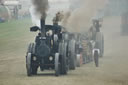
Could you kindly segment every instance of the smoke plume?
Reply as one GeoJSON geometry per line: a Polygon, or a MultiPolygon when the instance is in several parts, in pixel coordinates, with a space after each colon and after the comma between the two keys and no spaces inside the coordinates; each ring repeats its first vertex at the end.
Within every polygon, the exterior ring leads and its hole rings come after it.
{"type": "Polygon", "coordinates": [[[35,10],[37,14],[40,18],[44,18],[45,20],[49,6],[48,0],[32,0],[32,4],[34,5],[35,9],[35,10]]]}
{"type": "Polygon", "coordinates": [[[73,32],[78,32],[87,31],[90,27],[92,17],[94,17],[98,9],[102,8],[105,4],[105,0],[70,0],[70,5],[71,3],[70,9],[71,7],[70,12],[70,14],[68,13],[65,14],[65,17],[63,21],[62,20],[62,25],[64,25],[67,29],[68,31],[73,32]]]}

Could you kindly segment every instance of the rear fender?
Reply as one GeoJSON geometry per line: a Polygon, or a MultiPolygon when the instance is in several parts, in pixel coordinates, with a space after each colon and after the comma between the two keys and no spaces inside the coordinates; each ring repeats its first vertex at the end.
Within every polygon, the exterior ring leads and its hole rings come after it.
{"type": "Polygon", "coordinates": [[[92,51],[94,57],[94,53],[97,52],[98,52],[98,55],[100,55],[100,49],[93,49],[93,53],[92,51]]]}

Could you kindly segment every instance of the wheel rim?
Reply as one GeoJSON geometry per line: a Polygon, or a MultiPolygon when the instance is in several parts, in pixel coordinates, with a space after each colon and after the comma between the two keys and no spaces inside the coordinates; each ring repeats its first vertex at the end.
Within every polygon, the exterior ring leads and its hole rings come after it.
{"type": "Polygon", "coordinates": [[[59,53],[56,53],[55,56],[55,75],[58,76],[59,76],[60,72],[60,70],[59,65],[60,67],[59,62],[59,53]]]}
{"type": "Polygon", "coordinates": [[[31,61],[31,53],[28,53],[26,58],[26,62],[27,74],[29,76],[33,75],[32,74],[31,61]]]}

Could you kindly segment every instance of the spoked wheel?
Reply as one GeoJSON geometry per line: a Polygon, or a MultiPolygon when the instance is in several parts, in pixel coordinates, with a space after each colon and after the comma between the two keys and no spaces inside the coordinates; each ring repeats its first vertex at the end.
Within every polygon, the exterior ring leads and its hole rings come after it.
{"type": "Polygon", "coordinates": [[[67,74],[68,70],[68,65],[67,52],[67,43],[64,43],[64,42],[60,44],[59,51],[62,51],[58,53],[62,53],[60,54],[61,56],[61,72],[60,73],[64,75],[67,74]]]}
{"type": "Polygon", "coordinates": [[[60,66],[59,57],[59,53],[56,53],[55,56],[55,76],[59,76],[60,74],[60,66]]]}
{"type": "Polygon", "coordinates": [[[71,40],[69,44],[69,48],[70,56],[69,54],[70,61],[70,65],[69,65],[71,70],[75,70],[76,66],[76,60],[75,47],[75,40],[71,40]]]}
{"type": "Polygon", "coordinates": [[[99,56],[98,51],[95,51],[94,54],[94,59],[96,67],[99,67],[99,56]]]}

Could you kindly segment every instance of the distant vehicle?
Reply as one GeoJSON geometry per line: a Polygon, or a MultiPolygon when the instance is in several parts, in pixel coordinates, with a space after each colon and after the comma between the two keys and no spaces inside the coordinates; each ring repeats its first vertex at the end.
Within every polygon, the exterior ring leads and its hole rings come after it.
{"type": "Polygon", "coordinates": [[[5,21],[5,19],[0,17],[0,23],[6,22],[5,21]]]}
{"type": "Polygon", "coordinates": [[[19,0],[6,0],[5,2],[4,0],[4,5],[8,7],[11,12],[11,13],[13,17],[13,18],[18,19],[18,13],[20,8],[21,10],[21,5],[19,0]]]}
{"type": "Polygon", "coordinates": [[[122,18],[121,29],[121,35],[128,35],[128,12],[123,14],[121,20],[122,18]]]}
{"type": "Polygon", "coordinates": [[[0,20],[1,22],[6,21],[7,21],[11,18],[11,14],[9,9],[7,9],[9,8],[3,5],[0,5],[0,20]]]}

